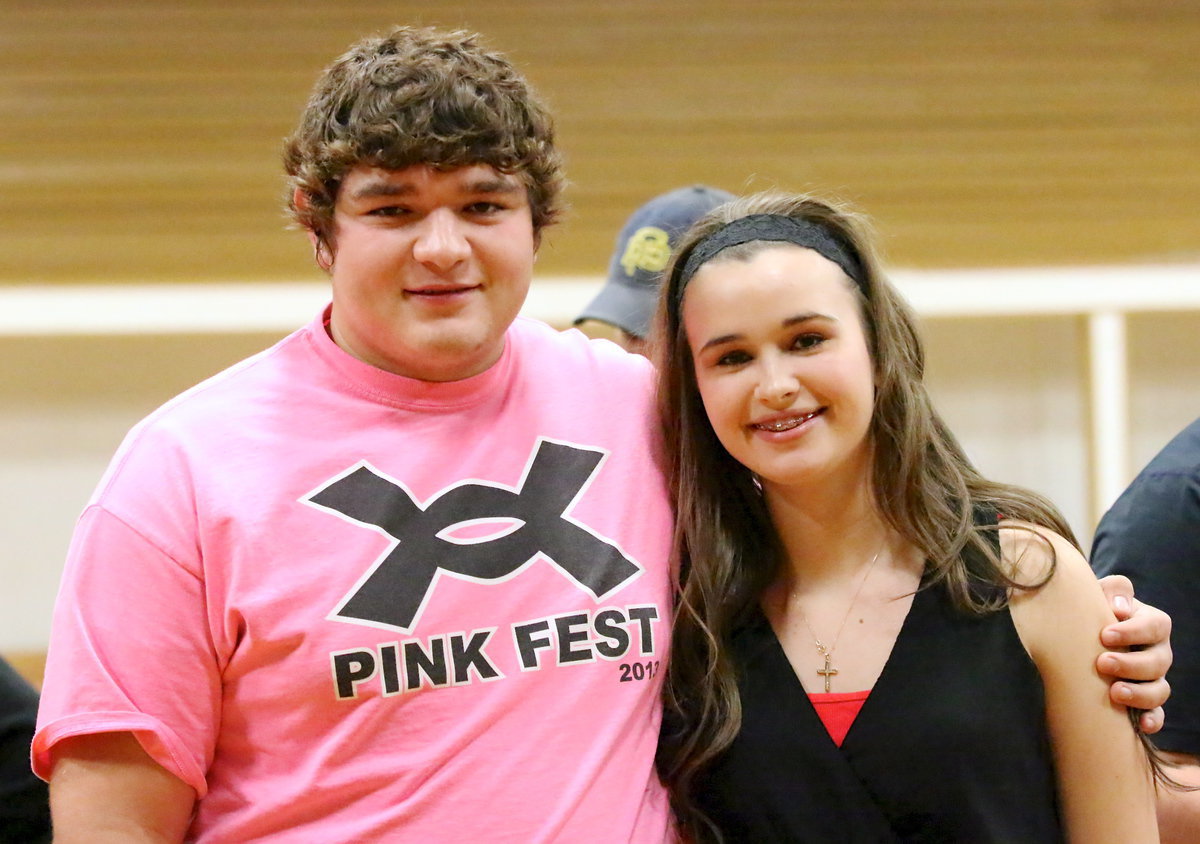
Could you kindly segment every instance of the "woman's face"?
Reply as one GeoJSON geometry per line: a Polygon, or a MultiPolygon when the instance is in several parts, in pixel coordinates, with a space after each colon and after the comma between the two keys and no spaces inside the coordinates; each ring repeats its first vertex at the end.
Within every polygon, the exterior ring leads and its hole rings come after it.
{"type": "Polygon", "coordinates": [[[703,403],[715,434],[732,456],[760,477],[765,489],[837,479],[853,481],[870,472],[869,430],[874,404],[874,375],[858,301],[850,280],[839,266],[812,250],[789,244],[767,246],[747,260],[717,256],[698,270],[685,290],[682,315],[703,403]]]}

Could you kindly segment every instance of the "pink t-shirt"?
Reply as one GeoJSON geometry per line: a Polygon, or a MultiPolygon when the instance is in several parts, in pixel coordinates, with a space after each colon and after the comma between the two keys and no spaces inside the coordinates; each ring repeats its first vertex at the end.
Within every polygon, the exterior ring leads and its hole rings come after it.
{"type": "Polygon", "coordinates": [[[653,458],[650,367],[645,360],[523,318],[514,323],[499,363],[476,377],[453,383],[422,383],[373,368],[346,354],[331,341],[320,318],[276,345],[186,392],[137,425],[121,447],[77,526],[56,610],[33,760],[38,774],[47,776],[53,744],[71,735],[132,730],[155,760],[194,787],[200,800],[189,838],[207,842],[291,841],[658,842],[672,838],[667,802],[653,768],[669,622],[669,504],[653,458]]]}

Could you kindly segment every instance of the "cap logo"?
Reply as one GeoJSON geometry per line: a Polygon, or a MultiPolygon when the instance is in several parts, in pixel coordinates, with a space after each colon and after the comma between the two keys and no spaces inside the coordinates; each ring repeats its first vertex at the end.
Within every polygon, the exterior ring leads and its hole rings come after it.
{"type": "Polygon", "coordinates": [[[633,276],[638,269],[654,273],[662,272],[667,265],[671,252],[671,247],[668,233],[661,228],[650,226],[638,228],[629,239],[621,258],[620,263],[628,276],[633,276]]]}

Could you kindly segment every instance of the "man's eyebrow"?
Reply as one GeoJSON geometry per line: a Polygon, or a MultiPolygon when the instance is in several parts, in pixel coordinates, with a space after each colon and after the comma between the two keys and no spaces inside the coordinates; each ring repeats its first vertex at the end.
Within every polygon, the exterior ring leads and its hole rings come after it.
{"type": "MultiPolygon", "coordinates": [[[[381,179],[363,184],[352,191],[351,195],[352,199],[367,199],[381,197],[404,197],[416,194],[418,190],[414,184],[406,182],[400,183],[381,179]]],[[[513,194],[523,190],[523,185],[515,179],[500,177],[485,177],[463,184],[461,191],[466,194],[513,194]]]]}
{"type": "Polygon", "coordinates": [[[415,186],[409,183],[398,183],[381,180],[366,183],[356,188],[350,195],[355,199],[365,199],[377,197],[396,197],[412,195],[416,192],[415,186]]]}
{"type": "Polygon", "coordinates": [[[464,186],[466,191],[470,193],[488,193],[509,194],[521,191],[525,187],[517,180],[512,178],[496,177],[487,177],[472,182],[464,186]]]}

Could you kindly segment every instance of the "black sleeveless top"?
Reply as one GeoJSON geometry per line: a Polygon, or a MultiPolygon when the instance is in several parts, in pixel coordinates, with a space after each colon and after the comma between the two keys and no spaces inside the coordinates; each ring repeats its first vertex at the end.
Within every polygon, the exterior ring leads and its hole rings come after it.
{"type": "Polygon", "coordinates": [[[733,655],[737,665],[744,723],[734,743],[697,778],[695,802],[731,842],[973,842],[1058,842],[1064,839],[1057,812],[1055,776],[1045,721],[1043,689],[1039,673],[1022,646],[1007,609],[977,617],[955,609],[944,589],[936,587],[918,591],[883,671],[840,748],[830,739],[766,618],[759,612],[734,636],[733,655]]]}

